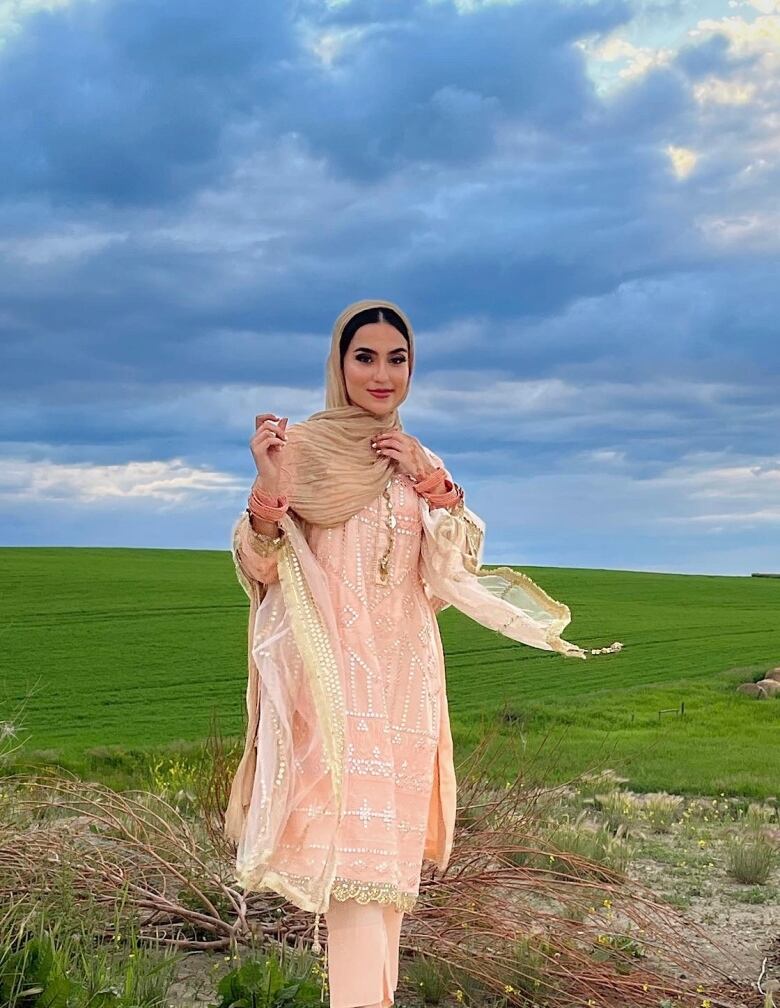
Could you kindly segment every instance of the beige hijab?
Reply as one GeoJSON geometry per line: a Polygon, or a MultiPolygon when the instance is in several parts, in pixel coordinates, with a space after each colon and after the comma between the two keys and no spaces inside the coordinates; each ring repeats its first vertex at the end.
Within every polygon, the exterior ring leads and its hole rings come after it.
{"type": "Polygon", "coordinates": [[[288,429],[288,443],[283,450],[292,454],[284,460],[285,490],[290,502],[290,509],[310,524],[327,527],[342,524],[377,497],[396,468],[395,460],[378,456],[371,446],[372,437],[393,427],[404,430],[397,407],[385,417],[379,417],[358,406],[350,405],[340,359],[339,344],[344,328],[353,316],[367,308],[388,307],[395,311],[406,324],[409,335],[409,382],[401,400],[405,399],[409,391],[414,360],[414,334],[408,318],[396,304],[386,300],[360,300],[351,304],[340,313],[333,327],[330,352],[326,366],[326,408],[288,429]]]}

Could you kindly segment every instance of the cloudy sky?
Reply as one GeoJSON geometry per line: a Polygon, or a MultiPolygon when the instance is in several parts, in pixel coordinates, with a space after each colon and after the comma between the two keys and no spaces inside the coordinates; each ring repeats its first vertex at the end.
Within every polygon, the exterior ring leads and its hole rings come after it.
{"type": "Polygon", "coordinates": [[[302,419],[323,406],[323,367],[333,320],[350,300],[379,296],[400,302],[416,326],[418,356],[412,391],[401,409],[404,427],[440,454],[488,527],[485,562],[734,574],[780,569],[780,283],[780,0],[306,0],[284,3],[129,0],[0,0],[0,543],[7,545],[103,545],[225,549],[255,472],[248,445],[257,411],[302,419]]]}

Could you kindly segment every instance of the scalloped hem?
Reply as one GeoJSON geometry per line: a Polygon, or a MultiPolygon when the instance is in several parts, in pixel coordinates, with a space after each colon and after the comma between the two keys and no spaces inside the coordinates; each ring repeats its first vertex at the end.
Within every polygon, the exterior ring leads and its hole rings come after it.
{"type": "Polygon", "coordinates": [[[358,903],[363,904],[373,901],[388,905],[393,905],[399,910],[406,912],[413,910],[418,900],[418,894],[401,891],[398,887],[390,883],[366,883],[361,881],[335,877],[331,891],[331,897],[341,902],[350,899],[355,899],[358,903]]]}
{"type": "MultiPolygon", "coordinates": [[[[325,901],[320,892],[314,890],[311,878],[282,872],[260,865],[254,868],[236,873],[236,880],[245,892],[253,891],[270,890],[280,895],[299,908],[312,913],[325,913],[325,901]]],[[[336,876],[331,884],[330,898],[343,902],[351,898],[362,904],[374,901],[388,905],[393,905],[399,910],[406,912],[413,910],[419,898],[418,893],[402,891],[393,883],[370,883],[336,876]]]]}

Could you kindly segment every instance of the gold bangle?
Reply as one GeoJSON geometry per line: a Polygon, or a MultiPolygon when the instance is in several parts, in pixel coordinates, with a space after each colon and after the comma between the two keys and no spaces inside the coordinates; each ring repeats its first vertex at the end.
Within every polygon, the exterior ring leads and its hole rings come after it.
{"type": "Polygon", "coordinates": [[[252,537],[251,542],[254,550],[262,556],[267,556],[271,555],[280,548],[284,540],[284,535],[283,531],[276,537],[270,536],[255,530],[251,524],[251,520],[247,518],[248,529],[252,537]]]}

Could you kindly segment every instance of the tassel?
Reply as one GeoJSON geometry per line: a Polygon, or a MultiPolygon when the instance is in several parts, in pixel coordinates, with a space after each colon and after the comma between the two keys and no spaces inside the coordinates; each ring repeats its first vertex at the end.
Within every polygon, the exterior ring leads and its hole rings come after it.
{"type": "Polygon", "coordinates": [[[613,653],[621,650],[623,646],[622,642],[615,641],[612,645],[598,649],[590,649],[590,654],[613,653]]]}
{"type": "Polygon", "coordinates": [[[321,946],[319,938],[319,933],[320,913],[316,913],[315,919],[314,938],[312,950],[315,954],[319,954],[321,950],[321,946]]]}

